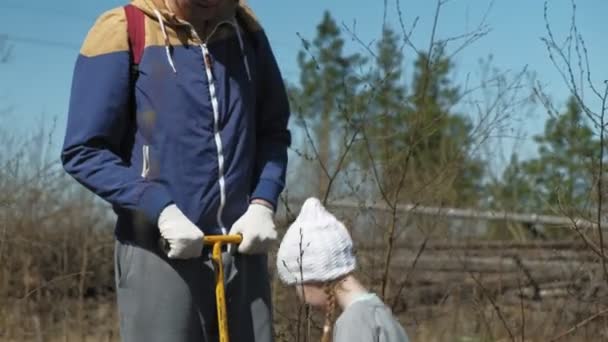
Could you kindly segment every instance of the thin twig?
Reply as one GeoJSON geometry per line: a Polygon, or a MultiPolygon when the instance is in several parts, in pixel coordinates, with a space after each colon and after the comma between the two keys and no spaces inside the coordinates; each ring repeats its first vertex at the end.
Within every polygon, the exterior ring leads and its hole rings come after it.
{"type": "Polygon", "coordinates": [[[599,128],[599,140],[600,146],[598,159],[597,182],[597,200],[596,213],[597,229],[599,240],[599,246],[595,246],[580,229],[575,226],[576,231],[591,248],[595,252],[599,254],[601,261],[604,279],[608,282],[608,268],[606,260],[604,237],[602,228],[603,224],[604,186],[604,159],[605,151],[604,146],[606,122],[605,113],[605,105],[608,94],[608,84],[603,96],[598,91],[591,79],[591,71],[587,48],[583,38],[579,32],[576,20],[576,1],[571,0],[571,9],[570,31],[565,41],[566,47],[560,47],[556,42],[548,17],[548,0],[544,4],[544,19],[548,38],[542,38],[549,53],[549,57],[569,88],[571,93],[589,120],[593,122],[595,126],[599,128]],[[598,114],[592,111],[584,101],[584,75],[589,87],[603,104],[598,114]],[[572,60],[572,43],[577,57],[575,66],[572,60]],[[580,80],[577,84],[574,70],[577,66],[580,80]],[[556,58],[559,58],[564,65],[561,68],[556,58]],[[567,49],[567,53],[563,50],[567,49]]]}
{"type": "Polygon", "coordinates": [[[484,295],[490,302],[492,306],[497,314],[505,329],[508,333],[512,342],[516,342],[515,337],[510,328],[505,318],[502,313],[502,311],[487,289],[483,285],[479,279],[478,280],[470,270],[468,273],[482,291],[484,295]]]}
{"type": "Polygon", "coordinates": [[[430,237],[427,235],[422,243],[419,248],[410,268],[406,274],[399,287],[395,296],[394,297],[391,307],[394,311],[403,290],[407,284],[409,280],[410,275],[415,269],[419,259],[425,250],[430,237]]]}
{"type": "Polygon", "coordinates": [[[329,173],[326,166],[323,161],[317,149],[305,119],[301,117],[301,121],[305,131],[307,139],[311,146],[315,155],[315,158],[324,173],[326,177],[329,177],[329,173]]]}
{"type": "Polygon", "coordinates": [[[359,133],[355,131],[346,145],[346,150],[342,154],[334,171],[329,180],[323,201],[323,203],[327,203],[331,190],[335,180],[342,169],[342,166],[345,161],[348,154],[355,142],[355,139],[359,133]]]}
{"type": "MultiPolygon", "coordinates": [[[[299,233],[300,231],[299,251],[300,253],[298,263],[299,261],[299,266],[300,286],[301,296],[303,304],[299,305],[298,312],[298,324],[297,333],[298,341],[300,341],[300,335],[302,320],[302,307],[305,307],[306,312],[306,316],[308,318],[309,308],[306,302],[306,295],[303,284],[304,283],[303,268],[303,258],[304,254],[303,237],[303,229],[300,227],[299,233]]],[[[307,341],[307,336],[304,340],[307,341]]]]}
{"type": "MultiPolygon", "coordinates": [[[[530,271],[523,263],[520,256],[516,253],[513,257],[514,260],[516,265],[522,270],[528,281],[528,284],[533,287],[534,292],[533,299],[538,300],[540,300],[540,286],[536,280],[532,277],[532,273],[530,271]]],[[[519,277],[518,280],[519,282],[519,277]]]]}
{"type": "Polygon", "coordinates": [[[84,327],[84,298],[85,292],[86,276],[88,272],[89,262],[89,244],[90,232],[96,227],[89,227],[88,231],[84,235],[83,240],[81,265],[80,272],[81,274],[79,278],[78,287],[78,302],[77,317],[79,333],[81,334],[81,340],[85,340],[86,338],[85,334],[86,330],[84,327]]]}
{"type": "Polygon", "coordinates": [[[576,324],[571,328],[564,332],[551,339],[550,342],[554,342],[559,340],[571,334],[582,327],[588,324],[597,318],[608,313],[608,308],[604,309],[597,313],[583,320],[576,324]]]}
{"type": "MultiPolygon", "coordinates": [[[[433,48],[435,44],[436,34],[441,8],[444,3],[445,2],[441,0],[437,0],[437,3],[433,21],[431,36],[429,43],[428,52],[428,58],[425,67],[426,68],[425,72],[429,74],[430,69],[430,65],[433,58],[433,48]]],[[[425,84],[423,87],[423,96],[426,97],[426,95],[428,84],[428,77],[425,77],[425,84]]]]}
{"type": "Polygon", "coordinates": [[[518,277],[518,285],[520,301],[521,321],[521,330],[520,328],[521,334],[521,341],[524,342],[525,340],[525,311],[523,297],[523,292],[521,284],[520,277],[518,277]]]}
{"type": "MultiPolygon", "coordinates": [[[[604,250],[604,240],[602,228],[603,210],[604,212],[603,203],[603,196],[604,188],[603,190],[604,167],[604,146],[605,124],[604,110],[602,110],[600,117],[600,142],[599,161],[598,178],[597,201],[598,201],[597,208],[597,228],[599,239],[601,259],[604,279],[608,283],[608,269],[606,263],[606,256],[604,250]]],[[[605,97],[604,102],[605,104],[605,97]]]]}
{"type": "MultiPolygon", "coordinates": [[[[356,139],[360,133],[361,125],[355,127],[354,132],[350,132],[351,138],[346,140],[345,146],[345,150],[343,151],[338,159],[338,162],[333,172],[329,177],[329,179],[323,200],[323,203],[326,204],[328,200],[334,183],[337,178],[342,171],[343,170],[343,166],[346,161],[349,154],[356,141],[356,139]]],[[[345,121],[350,123],[350,119],[347,113],[349,107],[344,107],[341,111],[345,121]]],[[[342,82],[344,91],[346,92],[348,88],[346,82],[343,78],[342,82]]],[[[345,94],[345,98],[349,98],[348,94],[345,94]]]]}
{"type": "Polygon", "coordinates": [[[416,54],[420,54],[420,52],[414,44],[411,39],[413,32],[416,27],[420,17],[416,17],[413,22],[410,31],[408,32],[405,25],[403,17],[403,12],[401,6],[400,0],[396,0],[396,8],[397,10],[399,23],[402,31],[403,39],[403,44],[409,46],[413,49],[416,54]]]}
{"type": "MultiPolygon", "coordinates": [[[[540,38],[545,44],[551,61],[560,74],[571,93],[575,98],[587,116],[597,124],[598,115],[591,110],[586,104],[582,97],[582,94],[576,81],[572,64],[570,58],[566,55],[564,51],[556,42],[548,17],[548,1],[545,1],[544,10],[545,27],[547,32],[548,38],[540,38]],[[565,72],[558,62],[556,56],[565,64],[565,72]]],[[[571,41],[573,37],[568,37],[567,41],[571,41]]]]}
{"type": "MultiPolygon", "coordinates": [[[[57,282],[60,282],[70,278],[79,277],[83,275],[83,273],[81,272],[75,272],[77,273],[73,273],[58,277],[56,277],[46,282],[42,285],[35,288],[29,291],[21,298],[19,298],[19,301],[23,301],[29,297],[33,294],[57,282]]],[[[90,274],[93,272],[86,272],[86,274],[90,274]]]]}
{"type": "MultiPolygon", "coordinates": [[[[386,251],[384,267],[384,273],[382,279],[382,283],[381,294],[383,299],[386,300],[386,291],[387,289],[390,265],[392,257],[392,253],[394,245],[394,241],[395,227],[396,229],[398,215],[397,214],[397,205],[399,201],[400,194],[403,187],[407,173],[404,169],[401,176],[394,196],[391,217],[391,224],[389,230],[387,234],[386,251]]],[[[411,152],[406,159],[405,164],[407,165],[409,161],[411,154],[411,152]]]]}

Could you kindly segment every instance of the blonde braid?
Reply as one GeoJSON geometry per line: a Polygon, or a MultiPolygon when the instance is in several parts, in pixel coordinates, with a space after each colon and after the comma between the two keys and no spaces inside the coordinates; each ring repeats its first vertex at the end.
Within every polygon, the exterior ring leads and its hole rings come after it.
{"type": "Polygon", "coordinates": [[[337,282],[331,282],[324,285],[324,290],[327,297],[327,303],[325,320],[323,328],[323,334],[320,342],[330,342],[332,338],[332,334],[334,321],[334,316],[336,308],[336,303],[337,301],[335,291],[337,282]]]}

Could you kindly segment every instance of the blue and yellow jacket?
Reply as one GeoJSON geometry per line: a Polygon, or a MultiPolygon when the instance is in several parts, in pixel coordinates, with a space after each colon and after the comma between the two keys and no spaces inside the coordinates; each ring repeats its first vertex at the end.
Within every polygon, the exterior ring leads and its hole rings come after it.
{"type": "Polygon", "coordinates": [[[155,225],[161,210],[173,202],[207,234],[226,232],[254,198],[265,199],[276,206],[278,197],[284,187],[287,161],[287,151],[291,138],[287,127],[290,111],[282,77],[265,33],[248,7],[236,3],[225,8],[206,37],[201,38],[189,24],[176,18],[160,1],[135,0],[131,3],[145,13],[145,45],[135,85],[130,82],[130,57],[126,17],[123,7],[111,10],[100,16],[89,32],[76,62],[70,99],[67,129],[61,156],[65,170],[84,186],[111,204],[118,215],[117,234],[128,235],[137,217],[155,225]]]}

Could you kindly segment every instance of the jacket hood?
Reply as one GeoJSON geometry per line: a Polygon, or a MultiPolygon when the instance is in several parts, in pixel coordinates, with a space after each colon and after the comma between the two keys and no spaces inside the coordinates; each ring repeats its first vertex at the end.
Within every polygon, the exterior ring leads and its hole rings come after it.
{"type": "MultiPolygon", "coordinates": [[[[253,31],[258,31],[261,27],[252,9],[242,0],[234,0],[232,1],[221,1],[220,6],[219,15],[210,20],[210,27],[214,27],[225,21],[231,21],[236,17],[240,18],[246,30],[253,31]]],[[[133,0],[130,2],[151,17],[157,17],[156,10],[161,15],[166,24],[173,25],[187,25],[187,22],[177,17],[175,13],[168,8],[165,0],[133,0]]]]}

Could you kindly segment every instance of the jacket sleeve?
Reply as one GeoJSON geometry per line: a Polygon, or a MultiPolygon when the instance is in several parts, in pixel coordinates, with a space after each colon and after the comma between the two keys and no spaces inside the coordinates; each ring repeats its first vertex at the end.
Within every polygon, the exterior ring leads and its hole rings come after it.
{"type": "Polygon", "coordinates": [[[153,222],[157,222],[160,211],[172,201],[166,186],[144,179],[122,156],[121,145],[126,141],[132,140],[133,131],[131,125],[130,100],[131,94],[130,79],[130,62],[126,21],[126,17],[121,7],[103,14],[89,31],[76,62],[73,76],[66,132],[61,153],[61,158],[64,169],[81,184],[108,202],[117,207],[141,211],[153,222]]]}
{"type": "Polygon", "coordinates": [[[291,134],[287,127],[290,115],[290,109],[286,91],[282,76],[266,35],[262,29],[258,33],[257,59],[258,71],[257,86],[259,90],[257,102],[257,138],[256,169],[252,199],[263,199],[269,202],[276,208],[279,196],[285,186],[285,182],[288,157],[287,152],[291,142],[291,134]]]}

